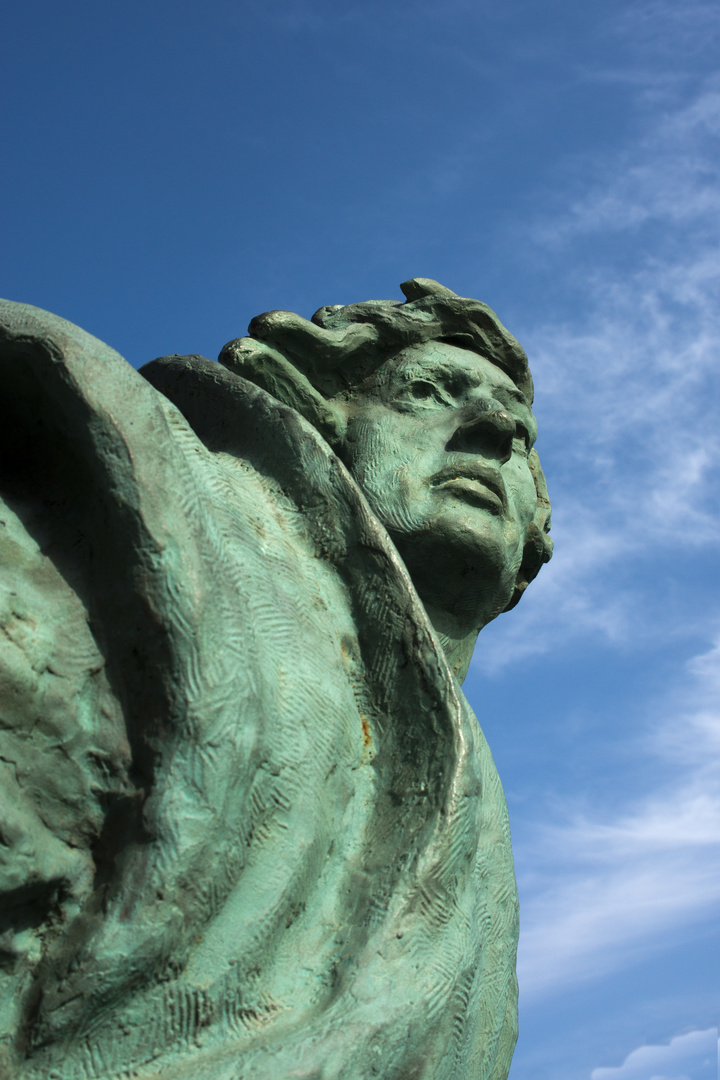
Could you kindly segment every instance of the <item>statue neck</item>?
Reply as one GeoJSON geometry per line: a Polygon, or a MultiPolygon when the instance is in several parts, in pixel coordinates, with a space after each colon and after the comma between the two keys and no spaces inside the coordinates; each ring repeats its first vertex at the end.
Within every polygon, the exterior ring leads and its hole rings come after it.
{"type": "Polygon", "coordinates": [[[470,630],[457,625],[445,612],[434,610],[426,604],[426,611],[441,644],[448,664],[459,682],[463,683],[468,671],[475,647],[480,628],[476,627],[470,630]]]}

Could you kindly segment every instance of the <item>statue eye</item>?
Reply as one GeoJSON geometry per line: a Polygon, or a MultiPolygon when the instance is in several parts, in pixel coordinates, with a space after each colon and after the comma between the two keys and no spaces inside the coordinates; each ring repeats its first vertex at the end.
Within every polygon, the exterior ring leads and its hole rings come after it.
{"type": "Polygon", "coordinates": [[[411,383],[409,388],[412,397],[418,400],[427,400],[436,396],[436,391],[433,384],[424,380],[416,380],[411,383]]]}
{"type": "Polygon", "coordinates": [[[454,403],[444,394],[442,387],[427,379],[418,378],[408,380],[399,391],[396,401],[396,406],[401,409],[435,409],[446,408],[454,403]]]}

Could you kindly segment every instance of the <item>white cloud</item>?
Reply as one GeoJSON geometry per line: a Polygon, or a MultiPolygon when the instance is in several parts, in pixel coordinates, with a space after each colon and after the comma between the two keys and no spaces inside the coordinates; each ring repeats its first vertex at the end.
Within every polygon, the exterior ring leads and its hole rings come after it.
{"type": "Polygon", "coordinates": [[[616,1068],[595,1068],[591,1075],[591,1080],[711,1080],[717,1075],[718,1051],[718,1028],[698,1030],[674,1037],[668,1044],[642,1046],[632,1051],[626,1058],[622,1065],[616,1068]]]}
{"type": "Polygon", "coordinates": [[[681,5],[672,0],[645,0],[629,4],[614,24],[613,30],[619,36],[634,43],[638,53],[682,62],[712,47],[720,32],[716,3],[712,0],[685,0],[681,5]]]}
{"type": "Polygon", "coordinates": [[[583,506],[569,499],[556,514],[553,532],[557,547],[556,556],[531,586],[520,607],[508,619],[504,616],[483,631],[472,665],[473,673],[493,675],[532,656],[541,655],[559,648],[567,639],[591,636],[615,643],[624,642],[633,632],[637,638],[633,608],[634,594],[629,590],[595,588],[595,583],[604,568],[611,567],[631,552],[632,538],[621,530],[608,528],[583,506]]]}
{"type": "Polygon", "coordinates": [[[720,903],[720,711],[716,693],[720,680],[720,644],[688,665],[688,678],[667,706],[666,718],[646,737],[645,752],[671,764],[673,779],[614,814],[567,812],[563,823],[538,825],[516,849],[523,908],[519,969],[520,985],[529,999],[622,969],[642,954],[677,940],[678,934],[710,917],[720,903]],[[685,758],[677,754],[678,745],[686,748],[685,758]]]}
{"type": "Polygon", "coordinates": [[[567,639],[587,635],[625,643],[679,632],[678,618],[658,620],[652,566],[658,556],[716,546],[720,541],[720,432],[716,419],[720,401],[720,175],[717,141],[720,133],[720,80],[708,81],[692,99],[656,114],[644,139],[605,168],[605,176],[567,212],[544,224],[537,237],[544,243],[549,235],[561,244],[560,256],[570,267],[587,265],[587,244],[605,243],[613,233],[619,237],[617,250],[604,257],[591,248],[592,272],[574,269],[575,276],[585,275],[575,315],[564,323],[530,327],[522,335],[536,378],[541,429],[538,447],[548,475],[557,555],[523,602],[523,617],[500,623],[483,640],[476,665],[490,672],[525,654],[558,649],[567,639]],[[612,587],[612,580],[634,563],[645,566],[632,590],[612,587]],[[638,240],[638,228],[650,222],[654,230],[638,240]]]}
{"type": "MultiPolygon", "coordinates": [[[[564,212],[544,221],[535,236],[559,270],[564,262],[577,278],[575,311],[561,326],[551,322],[522,332],[536,379],[541,427],[539,449],[549,480],[556,554],[513,616],[494,625],[482,636],[473,670],[493,672],[528,655],[555,652],[585,636],[629,649],[682,636],[717,632],[717,614],[698,614],[697,589],[681,588],[671,604],[660,569],[671,576],[673,561],[684,570],[696,554],[716,549],[720,538],[720,304],[720,172],[717,143],[720,132],[720,80],[713,78],[688,95],[687,86],[668,91],[655,111],[648,109],[646,134],[613,160],[598,163],[595,180],[564,212]]],[[[514,842],[522,905],[519,975],[524,1004],[618,971],[709,923],[720,901],[720,644],[690,664],[678,686],[665,681],[662,713],[642,739],[636,735],[648,705],[628,720],[647,794],[617,792],[615,807],[557,801],[550,820],[520,824],[525,834],[514,842]]],[[[616,1070],[596,1070],[592,1080],[676,1080],[685,1067],[658,1064],[655,1074],[632,1072],[645,1051],[616,1070]]],[[[649,19],[663,4],[633,5],[635,19],[649,19]]],[[[694,33],[690,19],[677,32],[694,33]]],[[[701,22],[707,5],[695,5],[701,22]]]]}
{"type": "MultiPolygon", "coordinates": [[[[642,39],[622,77],[637,80],[635,121],[645,129],[619,153],[560,163],[557,188],[568,209],[548,213],[533,234],[546,269],[575,300],[564,320],[516,329],[529,354],[538,390],[539,452],[548,474],[557,552],[516,612],[482,635],[474,670],[491,673],[532,654],[552,653],[556,671],[568,653],[585,661],[598,639],[643,663],[642,645],[717,636],[719,614],[711,599],[718,583],[711,569],[704,580],[692,568],[695,559],[711,562],[720,539],[720,262],[720,80],[656,62],[660,48],[698,49],[720,28],[716,4],[628,3],[623,31],[642,39]]],[[[604,787],[560,798],[532,776],[533,811],[519,798],[512,819],[521,904],[519,971],[522,1010],[546,1017],[550,997],[559,1017],[584,983],[598,1006],[597,1029],[605,1023],[603,998],[610,989],[614,1007],[636,1015],[674,988],[644,985],[644,999],[625,1000],[621,973],[682,943],[694,948],[716,923],[720,897],[720,640],[676,677],[676,668],[647,670],[623,699],[624,668],[616,671],[607,650],[602,655],[615,700],[636,701],[643,685],[654,685],[657,699],[626,706],[623,765],[638,757],[628,782],[607,748],[604,787]]],[[[595,1068],[591,1080],[709,1080],[717,1076],[716,1030],[678,1035],[666,1046],[638,1047],[622,1062],[627,1045],[614,1057],[616,1068],[595,1068]]],[[[549,1076],[566,1075],[561,1062],[572,1034],[565,1031],[549,1076]]],[[[606,752],[599,740],[587,743],[586,756],[606,752]]],[[[598,780],[585,759],[577,773],[598,780]]],[[[673,1009],[667,1036],[680,1026],[673,1009]]],[[[575,677],[570,661],[563,670],[569,681],[575,677]]],[[[563,774],[572,783],[572,756],[563,774]]],[[[569,742],[567,754],[583,752],[569,742]]]]}
{"type": "Polygon", "coordinates": [[[538,241],[555,245],[592,233],[636,232],[639,227],[650,222],[660,222],[666,227],[695,227],[700,220],[708,221],[717,237],[717,211],[720,206],[719,170],[715,144],[720,133],[720,77],[713,75],[707,79],[692,98],[666,105],[663,111],[653,111],[644,136],[610,160],[593,162],[597,180],[571,201],[569,210],[538,222],[534,234],[538,241]]]}

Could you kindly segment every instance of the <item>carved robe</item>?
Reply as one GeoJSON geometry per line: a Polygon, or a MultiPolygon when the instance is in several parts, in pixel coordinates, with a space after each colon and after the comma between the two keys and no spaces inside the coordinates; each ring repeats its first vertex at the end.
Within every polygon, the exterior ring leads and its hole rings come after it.
{"type": "Polygon", "coordinates": [[[0,305],[3,402],[0,411],[0,739],[1,1075],[33,1080],[137,1077],[156,1080],[281,1080],[290,1079],[505,1080],[515,1039],[517,906],[505,802],[491,755],[394,546],[353,480],[321,436],[299,414],[219,365],[197,357],[165,358],[136,373],[118,354],[76,327],[33,307],[0,305]]]}

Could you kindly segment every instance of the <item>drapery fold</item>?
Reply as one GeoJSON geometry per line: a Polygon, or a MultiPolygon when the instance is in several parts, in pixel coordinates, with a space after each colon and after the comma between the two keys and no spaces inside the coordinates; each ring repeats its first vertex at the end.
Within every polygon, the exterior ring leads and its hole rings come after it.
{"type": "Polygon", "coordinates": [[[279,1080],[288,1077],[500,1080],[506,1077],[515,1037],[517,907],[505,802],[489,751],[392,543],[347,471],[318,432],[294,411],[231,372],[201,357],[169,357],[134,372],[118,354],[69,323],[25,305],[1,304],[2,422],[3,569],[0,573],[3,624],[0,759],[13,763],[5,793],[20,817],[0,879],[12,943],[2,976],[16,1003],[7,1014],[4,1060],[22,1078],[153,1077],[279,1080]],[[14,916],[22,898],[34,926],[14,916]]]}

